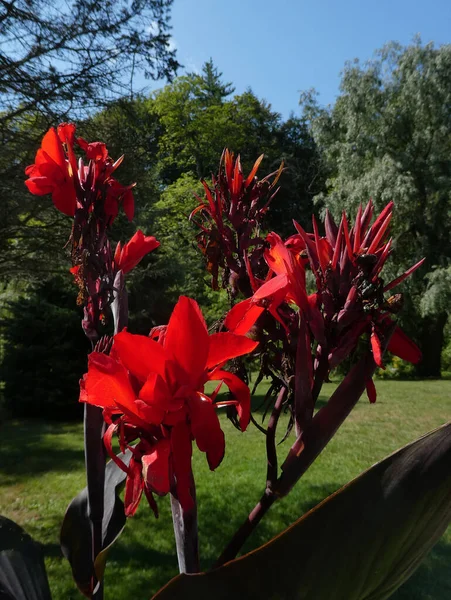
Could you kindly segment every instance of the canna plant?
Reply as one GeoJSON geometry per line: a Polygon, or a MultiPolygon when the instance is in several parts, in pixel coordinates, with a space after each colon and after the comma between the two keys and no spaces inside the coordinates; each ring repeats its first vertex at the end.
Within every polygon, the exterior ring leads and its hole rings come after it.
{"type": "MultiPolygon", "coordinates": [[[[146,337],[127,332],[128,310],[126,276],[146,254],[159,248],[158,240],[139,231],[125,245],[118,243],[113,254],[108,235],[121,206],[129,220],[134,216],[133,185],[123,186],[113,176],[123,159],[112,160],[104,144],[77,139],[75,125],[63,124],[45,134],[34,164],[26,169],[28,189],[35,194],[50,194],[57,209],[73,219],[69,243],[72,265],[70,270],[79,291],[77,302],[84,307],[83,329],[92,344],[88,368],[80,382],[80,400],[85,406],[84,428],[87,486],[70,504],[62,523],[61,545],[79,589],[87,598],[103,599],[103,577],[108,549],[137,510],[143,494],[156,517],[161,496],[170,496],[180,575],[156,594],[155,599],[249,598],[374,600],[388,598],[414,570],[451,521],[451,425],[442,426],[386,458],[305,515],[265,546],[237,559],[241,547],[276,501],[288,494],[332,438],[365,391],[370,402],[376,402],[375,369],[384,367],[384,354],[387,350],[414,364],[421,359],[421,352],[396,324],[396,315],[402,308],[402,295],[391,291],[424,263],[422,259],[391,282],[384,282],[384,266],[391,253],[390,224],[394,208],[390,202],[376,218],[372,201],[359,208],[353,223],[345,213],[337,225],[327,211],[322,224],[313,217],[311,233],[294,221],[293,235],[284,241],[276,232],[264,233],[264,218],[276,194],[283,167],[260,180],[256,177],[262,156],[245,177],[239,159],[226,149],[210,186],[203,181],[205,195],[190,216],[199,228],[197,239],[215,290],[221,286],[229,292],[230,311],[209,331],[196,300],[181,296],[167,324],[153,328],[146,337]],[[213,570],[202,574],[198,545],[196,484],[191,462],[194,443],[204,453],[211,471],[220,467],[227,445],[216,411],[222,408],[241,431],[255,425],[265,437],[267,474],[260,498],[221,553],[213,570]],[[269,420],[260,424],[252,414],[246,357],[251,356],[259,362],[257,384],[266,376],[271,382],[265,401],[269,420]],[[329,372],[345,361],[351,366],[338,387],[322,407],[315,406],[329,372]],[[283,411],[290,415],[287,431],[278,434],[279,417],[283,411]],[[285,440],[286,456],[279,467],[276,440],[285,440]],[[214,391],[207,394],[204,384],[217,381],[214,391]],[[224,384],[230,390],[226,399],[218,394],[224,384]],[[349,563],[355,566],[355,575],[346,574],[349,563]],[[114,448],[112,439],[117,438],[119,454],[114,448]]],[[[16,525],[3,517],[0,528],[0,596],[7,598],[51,598],[41,556],[32,540],[16,525]]]]}

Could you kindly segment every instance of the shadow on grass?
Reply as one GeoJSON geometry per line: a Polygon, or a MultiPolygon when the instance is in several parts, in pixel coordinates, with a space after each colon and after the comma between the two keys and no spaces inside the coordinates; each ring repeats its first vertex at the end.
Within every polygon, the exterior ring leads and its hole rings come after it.
{"type": "Polygon", "coordinates": [[[33,477],[37,477],[46,472],[51,471],[67,472],[73,469],[83,468],[84,460],[83,445],[80,425],[64,425],[57,423],[48,424],[38,421],[12,421],[3,425],[0,447],[1,458],[0,473],[9,477],[3,478],[4,485],[17,483],[33,477]],[[76,434],[80,438],[79,449],[67,447],[67,435],[71,433],[76,434]]]}

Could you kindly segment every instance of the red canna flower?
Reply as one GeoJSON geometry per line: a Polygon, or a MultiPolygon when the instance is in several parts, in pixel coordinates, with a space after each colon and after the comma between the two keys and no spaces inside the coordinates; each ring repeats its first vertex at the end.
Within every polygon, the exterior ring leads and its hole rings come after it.
{"type": "Polygon", "coordinates": [[[64,123],[55,128],[51,128],[45,135],[36,156],[34,164],[26,168],[25,172],[30,178],[25,182],[31,193],[38,195],[52,194],[52,199],[57,209],[69,216],[74,216],[77,208],[84,210],[87,214],[91,213],[95,205],[103,204],[103,211],[111,224],[117,215],[121,203],[128,219],[132,220],[134,213],[133,185],[123,187],[112,175],[122,162],[123,157],[114,162],[110,158],[105,144],[101,142],[88,143],[82,138],[75,138],[76,125],[64,123]],[[74,150],[75,143],[85,152],[89,166],[84,165],[83,161],[77,162],[74,150]]]}
{"type": "Polygon", "coordinates": [[[147,254],[157,248],[160,244],[154,236],[145,236],[141,230],[138,230],[126,244],[122,247],[120,242],[117,244],[114,257],[114,265],[115,271],[121,270],[125,274],[132,270],[142,259],[147,254]]]}
{"type": "Polygon", "coordinates": [[[69,216],[74,216],[76,205],[76,196],[72,169],[67,160],[62,143],[55,129],[51,128],[45,135],[41,143],[41,147],[37,152],[34,164],[26,168],[25,172],[29,179],[25,182],[30,192],[36,195],[52,194],[52,200],[58,210],[69,216]]]}
{"type": "Polygon", "coordinates": [[[228,360],[252,352],[258,344],[250,339],[227,332],[209,335],[201,312],[196,302],[182,296],[174,309],[167,328],[159,328],[152,337],[131,334],[125,331],[115,335],[110,356],[94,351],[89,358],[88,372],[81,383],[80,401],[102,407],[109,427],[104,437],[105,445],[113,460],[119,462],[111,447],[112,434],[117,432],[122,450],[137,438],[141,441],[132,449],[133,457],[129,467],[118,463],[127,473],[125,501],[127,515],[134,515],[143,490],[156,513],[156,506],[151,493],[166,495],[175,483],[178,497],[184,510],[190,510],[194,502],[190,494],[191,468],[191,447],[193,438],[199,449],[206,454],[209,466],[213,470],[221,463],[225,447],[224,438],[215,409],[227,405],[236,405],[242,430],[246,430],[250,417],[250,390],[237,376],[221,369],[228,360]],[[222,383],[226,384],[234,396],[233,400],[218,402],[216,398],[222,383]],[[211,380],[220,382],[214,393],[209,395],[204,392],[204,384],[211,380]]]}

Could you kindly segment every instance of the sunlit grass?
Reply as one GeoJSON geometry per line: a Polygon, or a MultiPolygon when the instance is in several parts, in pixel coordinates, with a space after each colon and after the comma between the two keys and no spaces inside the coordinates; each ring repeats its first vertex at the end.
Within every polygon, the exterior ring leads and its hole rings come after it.
{"type": "MultiPolygon", "coordinates": [[[[363,398],[331,443],[289,496],[275,505],[247,545],[247,549],[260,545],[294,521],[307,510],[372,464],[402,445],[451,418],[451,381],[400,382],[378,381],[377,386],[379,394],[377,404],[371,405],[363,398]]],[[[34,422],[4,424],[1,441],[0,494],[0,513],[18,522],[43,545],[54,600],[75,600],[81,598],[73,584],[68,564],[61,556],[58,540],[59,528],[67,504],[85,484],[81,425],[46,424],[34,422]]],[[[234,531],[261,495],[265,481],[264,437],[253,426],[244,434],[236,431],[224,417],[222,422],[227,442],[226,458],[216,472],[210,472],[204,456],[195,450],[194,464],[199,504],[200,542],[203,569],[210,566],[234,531]]],[[[177,572],[168,498],[158,499],[161,512],[160,520],[155,520],[144,500],[111,552],[106,574],[105,599],[125,598],[136,600],[147,599],[177,572]]],[[[451,561],[451,533],[450,529],[414,576],[392,597],[398,600],[448,600],[451,596],[451,579],[448,574],[451,561]]],[[[326,384],[323,399],[334,390],[335,384],[326,384]]],[[[282,456],[289,449],[286,443],[278,447],[282,456]]],[[[281,432],[286,421],[281,420],[281,432]]]]}

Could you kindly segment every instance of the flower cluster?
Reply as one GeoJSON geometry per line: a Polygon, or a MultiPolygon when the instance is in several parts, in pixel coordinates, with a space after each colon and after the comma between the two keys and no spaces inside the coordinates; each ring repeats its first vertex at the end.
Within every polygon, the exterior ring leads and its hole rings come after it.
{"type": "Polygon", "coordinates": [[[199,213],[201,218],[197,223],[201,231],[197,237],[199,247],[207,261],[207,269],[212,276],[212,289],[218,289],[219,268],[223,269],[223,287],[229,288],[234,298],[240,292],[246,295],[251,295],[247,273],[246,263],[250,263],[255,272],[262,263],[262,241],[259,237],[259,228],[272,200],[278,191],[277,184],[282,171],[282,166],[275,172],[260,180],[255,176],[264,155],[258,158],[248,176],[244,178],[239,155],[236,159],[226,148],[222,156],[217,177],[213,177],[211,190],[206,182],[202,181],[205,191],[205,199],[198,198],[199,205],[190,215],[191,220],[199,213]]]}
{"type": "Polygon", "coordinates": [[[117,216],[121,204],[128,219],[132,220],[134,213],[133,185],[122,186],[113,175],[122,162],[123,156],[115,161],[111,159],[105,144],[101,142],[90,143],[75,135],[76,129],[74,124],[61,124],[56,129],[52,128],[45,134],[33,164],[25,169],[29,179],[25,182],[29,190],[36,195],[52,194],[52,199],[57,209],[74,219],[71,237],[72,274],[79,289],[78,303],[84,306],[83,329],[94,344],[98,338],[99,326],[105,315],[105,309],[111,305],[116,294],[123,291],[123,275],[130,271],[149,252],[159,246],[159,242],[152,236],[146,236],[139,230],[125,246],[118,244],[113,259],[107,232],[117,216]],[[75,145],[83,152],[87,163],[81,158],[77,161],[74,149],[75,145]]]}
{"type": "MultiPolygon", "coordinates": [[[[379,367],[383,368],[382,358],[384,343],[388,342],[388,350],[415,364],[421,357],[420,349],[392,322],[391,314],[398,312],[402,302],[401,294],[385,298],[384,294],[396,286],[423,264],[423,259],[390,283],[384,284],[380,274],[391,251],[392,240],[387,238],[393,210],[393,202],[387,205],[371,226],[374,204],[370,200],[365,209],[359,208],[354,226],[350,229],[347,218],[344,213],[338,227],[328,211],[325,220],[325,236],[320,236],[316,220],[313,216],[313,233],[309,234],[295,221],[297,232],[284,243],[276,233],[267,235],[267,246],[264,256],[270,271],[266,281],[259,281],[250,273],[254,293],[252,297],[236,305],[228,314],[225,323],[229,330],[244,335],[267,308],[289,333],[293,333],[292,321],[288,324],[280,307],[285,303],[297,306],[300,314],[316,344],[316,367],[322,366],[322,371],[333,369],[353,352],[362,334],[369,334],[374,360],[379,367]],[[308,265],[315,277],[317,292],[307,295],[305,270],[308,265]]],[[[371,401],[375,401],[374,385],[368,380],[368,393],[371,401]]],[[[306,354],[310,358],[310,348],[306,354]]]]}
{"type": "Polygon", "coordinates": [[[134,213],[134,200],[132,190],[134,185],[122,186],[112,175],[122,162],[123,157],[113,162],[104,143],[99,142],[89,143],[82,138],[75,138],[75,124],[61,124],[56,128],[51,128],[45,135],[35,158],[35,164],[27,167],[25,172],[29,178],[25,183],[32,194],[39,195],[52,194],[52,199],[57,209],[68,216],[74,217],[77,211],[91,212],[95,209],[103,211],[109,224],[113,221],[118,214],[119,207],[122,203],[127,219],[132,220],[134,213]],[[83,150],[88,161],[87,166],[81,158],[78,162],[74,150],[75,143],[83,150]]]}
{"type": "Polygon", "coordinates": [[[130,334],[126,330],[116,335],[109,355],[98,352],[89,355],[89,369],[82,382],[80,400],[103,408],[105,419],[109,425],[104,441],[109,454],[127,474],[125,501],[126,515],[134,515],[143,491],[155,513],[157,508],[152,494],[165,495],[171,491],[176,494],[184,510],[188,511],[194,506],[191,491],[191,445],[194,438],[199,449],[206,453],[209,466],[213,470],[221,463],[224,453],[224,438],[215,409],[229,405],[236,405],[242,430],[246,430],[250,417],[250,390],[238,377],[222,368],[228,360],[248,353],[256,349],[257,343],[245,337],[228,332],[209,335],[201,312],[196,302],[181,296],[166,327],[159,327],[152,331],[149,337],[130,334]],[[121,449],[130,448],[133,455],[128,468],[115,456],[111,443],[113,433],[117,433],[121,449]],[[227,385],[233,396],[232,400],[218,401],[217,395],[223,383],[227,385]],[[215,391],[209,395],[203,390],[207,381],[219,381],[215,391]],[[129,445],[138,439],[138,445],[129,445]]]}

